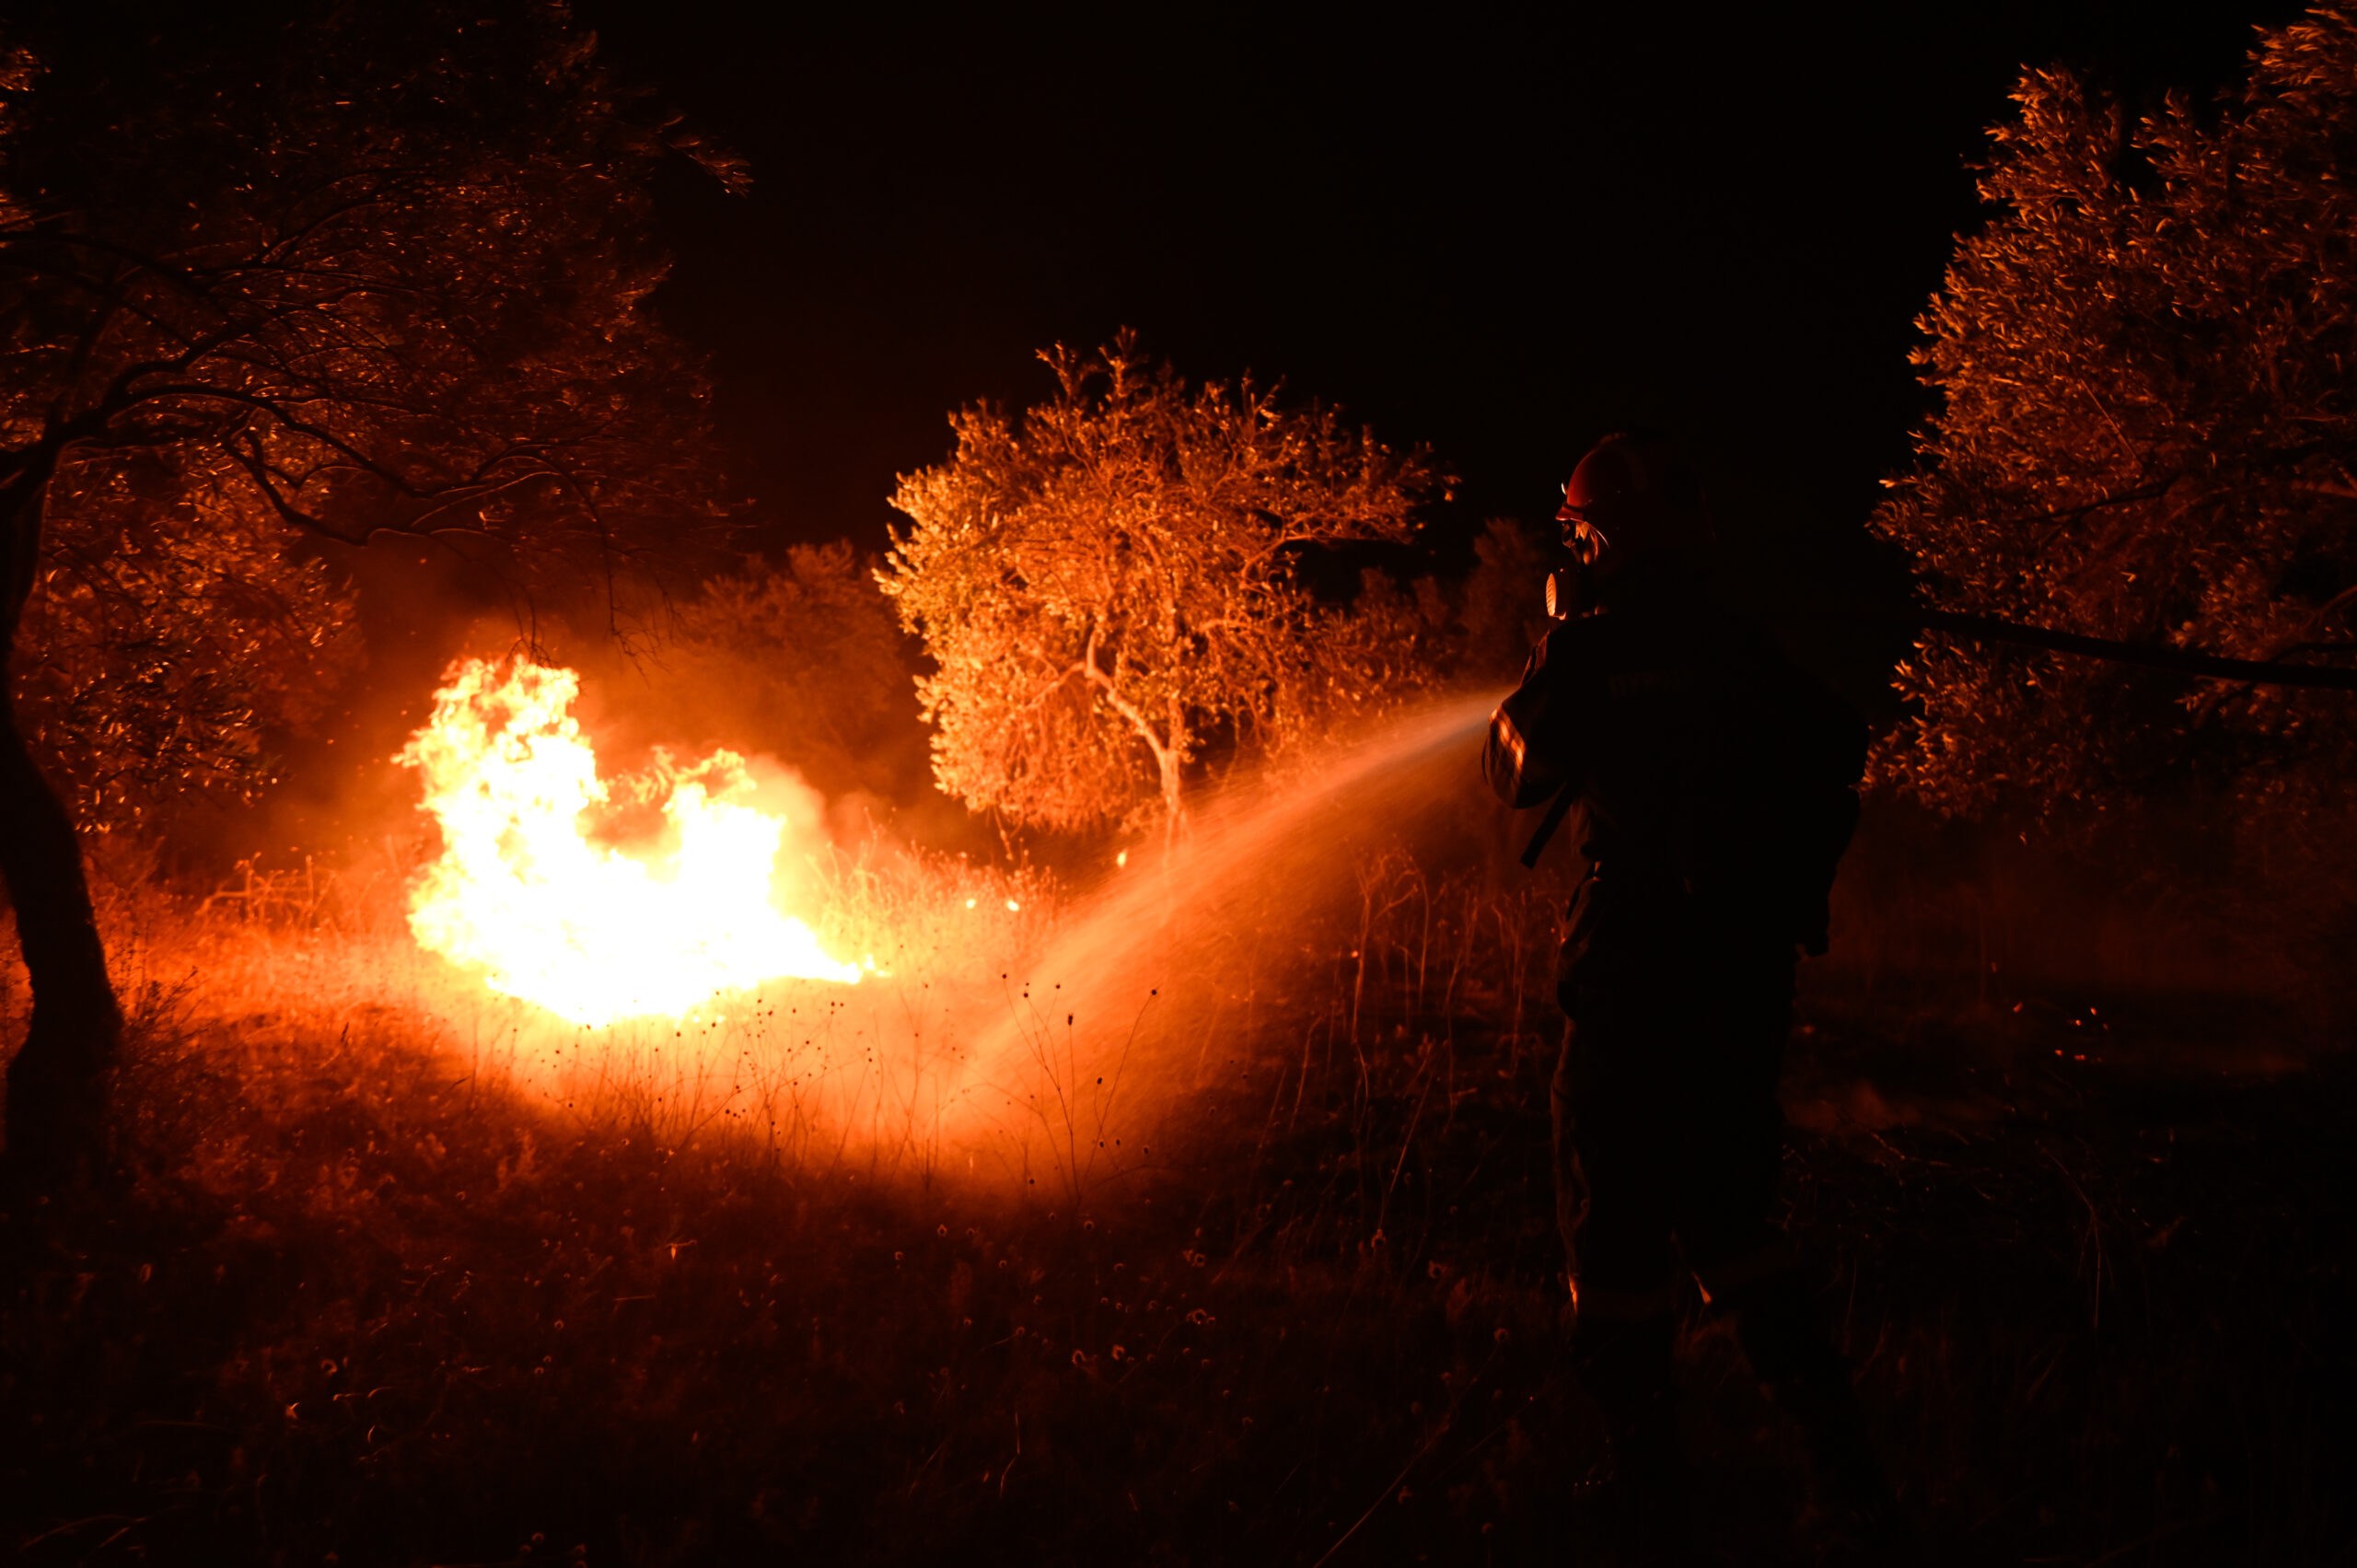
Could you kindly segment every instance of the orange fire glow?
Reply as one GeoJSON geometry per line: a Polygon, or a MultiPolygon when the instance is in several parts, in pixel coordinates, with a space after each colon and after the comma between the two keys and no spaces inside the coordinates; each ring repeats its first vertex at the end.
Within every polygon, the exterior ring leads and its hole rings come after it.
{"type": "Polygon", "coordinates": [[[425,807],[441,826],[445,848],[411,895],[410,928],[424,948],[482,971],[489,986],[587,1027],[651,1015],[681,1016],[716,996],[784,976],[855,984],[862,968],[830,957],[806,923],[773,907],[770,877],[788,824],[743,801],[753,783],[741,756],[720,749],[692,768],[675,768],[662,754],[637,792],[658,799],[667,831],[661,852],[634,854],[591,842],[585,819],[613,794],[570,709],[579,691],[576,673],[517,657],[506,667],[471,658],[456,667],[431,715],[395,760],[422,773],[425,807]]]}

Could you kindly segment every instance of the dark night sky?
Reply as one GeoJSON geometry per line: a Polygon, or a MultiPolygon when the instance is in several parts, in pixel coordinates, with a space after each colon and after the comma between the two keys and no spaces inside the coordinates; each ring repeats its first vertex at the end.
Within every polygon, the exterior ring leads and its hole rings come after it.
{"type": "Polygon", "coordinates": [[[1729,545],[1792,582],[1886,578],[1858,527],[1926,403],[1903,358],[1956,231],[1979,221],[1967,169],[2022,63],[2068,62],[2143,101],[2172,83],[2207,95],[2239,75],[2253,23],[2290,20],[2294,6],[2149,1],[1883,6],[1868,20],[1585,6],[1399,14],[1107,8],[1077,17],[836,17],[593,0],[579,8],[614,59],[754,161],[758,189],[738,200],[684,172],[664,190],[661,214],[679,267],[660,303],[673,323],[712,355],[724,425],[763,542],[843,536],[880,547],[893,476],[946,453],[946,411],[979,397],[1036,401],[1048,385],[1030,351],[1057,340],[1094,345],[1125,322],[1191,376],[1282,375],[1295,392],[1335,401],[1393,444],[1429,442],[1465,482],[1431,533],[1439,560],[1463,559],[1466,528],[1495,511],[1541,517],[1584,444],[1611,426],[1643,422],[1678,431],[1706,467],[1729,545]]]}

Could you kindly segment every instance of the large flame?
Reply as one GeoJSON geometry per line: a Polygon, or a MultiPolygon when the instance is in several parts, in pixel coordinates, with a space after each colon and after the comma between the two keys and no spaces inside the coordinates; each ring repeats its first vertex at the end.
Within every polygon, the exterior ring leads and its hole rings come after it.
{"type": "Polygon", "coordinates": [[[507,668],[470,658],[456,668],[430,718],[395,759],[423,773],[425,807],[440,824],[445,848],[412,895],[410,926],[424,947],[483,971],[488,985],[587,1027],[642,1015],[681,1016],[718,994],[784,976],[856,983],[860,967],[832,959],[803,922],[771,905],[770,876],[787,823],[738,800],[752,785],[742,758],[722,749],[691,769],[677,770],[661,758],[651,779],[677,847],[653,864],[589,841],[584,814],[610,798],[592,747],[568,712],[579,690],[574,670],[541,667],[518,656],[507,668]]]}

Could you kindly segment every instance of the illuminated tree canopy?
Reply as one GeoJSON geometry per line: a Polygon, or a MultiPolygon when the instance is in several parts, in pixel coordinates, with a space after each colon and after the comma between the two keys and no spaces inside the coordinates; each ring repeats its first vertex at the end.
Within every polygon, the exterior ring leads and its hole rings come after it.
{"type": "Polygon", "coordinates": [[[1190,389],[1173,370],[1145,362],[1127,335],[1096,358],[1058,348],[1042,355],[1058,378],[1058,394],[1017,417],[983,406],[953,415],[956,447],[948,461],[903,478],[892,502],[912,523],[895,537],[880,582],[938,668],[919,682],[940,786],[972,806],[1046,827],[1075,828],[1140,814],[1178,819],[1187,766],[1215,730],[1271,741],[1309,719],[1308,700],[1344,663],[1374,650],[1337,614],[1319,611],[1295,576],[1299,552],[1350,540],[1409,539],[1416,503],[1436,482],[1422,453],[1395,454],[1320,406],[1289,407],[1252,380],[1190,389]]]}
{"type": "MultiPolygon", "coordinates": [[[[36,25],[11,64],[0,268],[8,350],[0,369],[0,520],[16,544],[4,609],[13,634],[38,582],[68,597],[33,616],[15,651],[20,673],[54,675],[47,637],[98,625],[131,645],[182,610],[188,572],[212,571],[220,605],[244,591],[297,615],[320,591],[267,545],[304,531],[359,543],[382,528],[440,533],[518,569],[563,551],[605,568],[663,545],[697,514],[699,380],[639,308],[663,264],[642,242],[644,172],[663,144],[626,116],[590,57],[562,28],[523,13],[487,19],[429,9],[401,20],[335,9],[291,29],[281,48],[257,52],[241,25],[213,34],[183,18],[143,50],[102,45],[75,26],[36,25]]],[[[31,714],[36,749],[86,800],[106,791],[84,772],[90,748],[52,729],[71,708],[74,736],[141,729],[135,699],[115,723],[101,713],[110,691],[133,699],[136,682],[91,680],[31,714]]],[[[160,755],[210,759],[182,782],[216,782],[242,739],[238,703],[181,703],[183,738],[160,755]],[[197,734],[216,711],[220,736],[197,734]]],[[[183,678],[220,685],[239,656],[270,644],[234,636],[186,643],[214,668],[183,678]]]]}
{"type": "MultiPolygon", "coordinates": [[[[1919,464],[1875,515],[1875,528],[1907,549],[1935,603],[2117,639],[2196,647],[2252,659],[2341,659],[2357,651],[2357,414],[2350,396],[2357,331],[2357,22],[2321,12],[2264,40],[2241,99],[2207,111],[2177,98],[2138,125],[2065,73],[2033,73],[2016,87],[2019,119],[1999,127],[1980,190],[2005,212],[1960,245],[1922,327],[1932,338],[1914,356],[1943,404],[1919,440],[1919,464]]],[[[2357,712],[2341,694],[2205,681],[1931,635],[1901,668],[1899,685],[1921,711],[1881,749],[1877,768],[1944,810],[2114,804],[2190,784],[2301,805],[2326,797],[2357,749],[2357,712]]]]}
{"type": "Polygon", "coordinates": [[[270,740],[315,718],[360,656],[353,600],[324,561],[290,551],[285,527],[267,512],[215,495],[194,500],[169,488],[170,471],[154,472],[134,455],[106,483],[53,505],[45,533],[41,575],[24,613],[15,672],[16,704],[29,741],[86,831],[150,825],[180,797],[198,792],[215,800],[247,800],[271,780],[270,740]],[[142,481],[165,482],[158,494],[142,481]]]}

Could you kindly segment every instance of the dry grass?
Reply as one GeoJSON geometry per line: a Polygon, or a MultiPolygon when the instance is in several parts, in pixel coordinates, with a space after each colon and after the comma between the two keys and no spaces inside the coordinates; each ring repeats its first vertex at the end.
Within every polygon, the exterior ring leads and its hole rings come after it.
{"type": "MultiPolygon", "coordinates": [[[[1155,1156],[1091,1167],[1067,1114],[1068,1158],[1044,1185],[958,1179],[942,1140],[824,1142],[825,1105],[789,1137],[770,1116],[676,1117],[625,1084],[594,1106],[516,1087],[493,1072],[501,1029],[470,1030],[365,896],[346,914],[158,915],[123,950],[139,1005],[122,1081],[121,1172],[103,1187],[12,1207],[0,1231],[0,1484],[12,1543],[29,1562],[936,1562],[951,1554],[1039,1562],[1580,1562],[1589,1525],[1570,1485],[1597,1460],[1594,1424],[1562,1366],[1546,1143],[1552,899],[1441,875],[1397,851],[1365,855],[1349,894],[1272,958],[1266,932],[1204,935],[1240,962],[1181,1003],[1190,1070],[1158,1077],[1155,1156]]],[[[2346,1561],[2350,1085],[2334,1066],[2277,1081],[2139,1066],[2131,1026],[2103,1062],[2052,1055],[2084,1032],[2036,1010],[1944,1025],[1824,997],[1795,1050],[1794,1225],[1824,1260],[1827,1300],[1934,1561],[2284,1564],[2346,1561]]],[[[1706,1536],[1725,1562],[1812,1562],[1793,1435],[1748,1387],[1728,1336],[1697,1305],[1683,1354],[1706,1536]]],[[[935,956],[967,947],[953,867],[926,893],[875,863],[838,867],[836,920],[925,935],[935,956]]]]}

